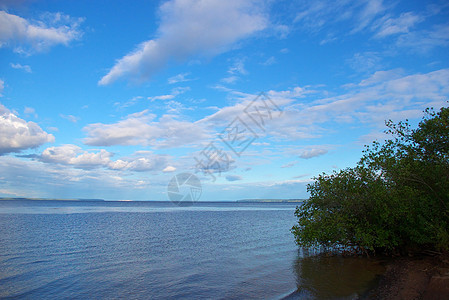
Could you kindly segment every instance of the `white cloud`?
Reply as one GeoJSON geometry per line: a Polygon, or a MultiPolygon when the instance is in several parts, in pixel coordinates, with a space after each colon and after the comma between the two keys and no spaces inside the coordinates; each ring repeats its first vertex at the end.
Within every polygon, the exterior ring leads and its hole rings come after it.
{"type": "Polygon", "coordinates": [[[24,114],[28,115],[32,115],[36,118],[38,117],[37,113],[36,113],[34,108],[29,107],[25,107],[24,110],[24,114]]]}
{"type": "Polygon", "coordinates": [[[326,154],[329,151],[325,149],[316,148],[312,148],[314,149],[303,150],[299,157],[304,159],[308,159],[326,154]]]}
{"type": "MultiPolygon", "coordinates": [[[[140,100],[144,98],[141,96],[136,96],[122,103],[120,102],[115,102],[114,105],[116,107],[119,109],[123,109],[134,105],[140,101],[140,100]]],[[[84,109],[88,108],[88,106],[86,105],[81,108],[84,109]]]]}
{"type": "Polygon", "coordinates": [[[95,153],[82,150],[81,148],[75,145],[69,145],[71,144],[57,147],[51,147],[44,150],[40,156],[40,160],[47,163],[56,163],[70,165],[74,165],[87,168],[103,166],[108,165],[112,156],[112,154],[103,149],[95,153]]]}
{"type": "Polygon", "coordinates": [[[444,47],[449,45],[449,25],[445,24],[446,25],[437,25],[431,30],[422,30],[414,31],[407,33],[403,34],[398,37],[397,44],[399,47],[403,47],[410,48],[413,52],[423,53],[427,52],[436,47],[444,47]]]}
{"type": "MultiPolygon", "coordinates": [[[[229,125],[236,117],[239,117],[250,126],[256,126],[244,111],[250,105],[256,104],[266,106],[263,113],[268,113],[270,110],[271,118],[267,115],[267,119],[274,119],[279,117],[280,113],[279,111],[275,111],[275,106],[281,107],[292,102],[295,97],[300,95],[291,90],[279,93],[271,90],[264,94],[257,95],[251,94],[247,94],[227,89],[226,91],[230,92],[236,103],[232,105],[221,108],[216,112],[198,121],[198,123],[204,124],[206,126],[210,126],[221,127],[229,125]],[[288,95],[292,97],[286,97],[285,95],[288,95]],[[257,102],[252,102],[256,100],[257,102]]],[[[247,111],[254,112],[249,107],[247,111]]]]}
{"type": "Polygon", "coordinates": [[[26,122],[25,120],[21,119],[0,103],[0,155],[12,152],[19,152],[24,149],[35,148],[47,142],[54,142],[54,136],[45,132],[34,122],[26,122]]]}
{"type": "Polygon", "coordinates": [[[281,166],[281,168],[289,168],[294,166],[299,162],[297,161],[293,161],[291,162],[281,166]]]}
{"type": "Polygon", "coordinates": [[[361,81],[358,85],[362,87],[366,87],[373,86],[386,82],[390,81],[404,77],[404,70],[399,68],[397,69],[390,70],[384,71],[377,71],[375,72],[366,79],[361,80],[361,81]]]}
{"type": "Polygon", "coordinates": [[[193,79],[187,78],[190,74],[190,72],[186,72],[188,73],[182,73],[169,78],[168,81],[169,84],[175,84],[181,82],[185,82],[195,80],[193,79]]]}
{"type": "Polygon", "coordinates": [[[80,118],[72,115],[68,115],[60,114],[60,117],[69,121],[73,123],[77,123],[80,118]]]}
{"type": "MultiPolygon", "coordinates": [[[[150,182],[147,174],[143,174],[126,172],[121,172],[107,168],[90,168],[86,167],[82,168],[75,165],[71,165],[60,163],[46,163],[36,160],[26,160],[11,156],[0,156],[0,173],[2,177],[2,188],[12,195],[16,194],[25,197],[46,197],[53,198],[57,197],[68,198],[99,198],[115,200],[132,199],[148,200],[150,194],[142,193],[142,189],[147,189],[155,186],[150,186],[150,182]]],[[[155,183],[155,178],[150,181],[155,183]]]]}
{"type": "Polygon", "coordinates": [[[26,114],[35,114],[35,109],[30,107],[25,107],[24,112],[26,114]]]}
{"type": "Polygon", "coordinates": [[[225,77],[220,80],[223,82],[229,84],[236,82],[239,78],[238,76],[233,75],[231,76],[225,77]]]}
{"type": "Polygon", "coordinates": [[[244,59],[239,59],[235,61],[228,70],[228,73],[231,74],[239,74],[244,75],[248,74],[247,70],[245,68],[244,63],[244,59]]]}
{"type": "Polygon", "coordinates": [[[7,189],[0,189],[0,195],[5,196],[20,197],[26,197],[26,194],[23,193],[18,191],[14,191],[7,189]]]}
{"type": "Polygon", "coordinates": [[[254,142],[250,145],[259,146],[270,146],[270,143],[264,142],[254,142]]]}
{"type": "Polygon", "coordinates": [[[270,57],[265,61],[262,63],[262,65],[267,66],[268,66],[272,65],[276,63],[276,58],[273,56],[270,57]]]}
{"type": "MultiPolygon", "coordinates": [[[[357,18],[358,22],[355,23],[356,25],[352,32],[354,33],[362,30],[368,27],[373,21],[377,16],[385,11],[385,8],[383,4],[383,0],[369,0],[364,2],[366,3],[366,4],[361,11],[357,16],[357,18]]],[[[358,1],[356,1],[356,6],[358,1]]]]}
{"type": "Polygon", "coordinates": [[[154,115],[149,113],[147,109],[145,111],[129,115],[125,119],[113,124],[105,124],[99,123],[87,125],[84,129],[89,136],[83,140],[88,145],[100,146],[123,145],[137,145],[150,146],[158,148],[168,148],[184,146],[191,144],[199,143],[210,137],[204,128],[195,122],[182,121],[178,120],[172,115],[164,115],[156,121],[154,115]]]}
{"type": "Polygon", "coordinates": [[[381,63],[382,59],[379,53],[375,52],[367,51],[369,52],[359,53],[355,53],[352,58],[347,60],[346,62],[348,63],[351,68],[358,72],[372,72],[382,68],[383,67],[381,63]]]}
{"type": "Polygon", "coordinates": [[[161,95],[150,97],[147,98],[151,101],[159,100],[163,100],[162,101],[174,99],[176,96],[177,95],[169,94],[164,94],[166,95],[161,95]]]}
{"type": "Polygon", "coordinates": [[[319,44],[321,45],[325,45],[333,42],[337,40],[337,37],[332,33],[328,33],[325,38],[321,40],[319,44]]]}
{"type": "Polygon", "coordinates": [[[56,127],[51,126],[46,128],[48,129],[48,130],[57,132],[58,131],[60,130],[56,127]]]}
{"type": "Polygon", "coordinates": [[[131,161],[127,162],[127,164],[123,169],[140,172],[148,171],[157,169],[161,169],[157,167],[159,162],[152,159],[150,158],[142,157],[131,161]]]}
{"type": "Polygon", "coordinates": [[[0,79],[0,97],[4,96],[2,94],[2,93],[4,89],[4,81],[0,79]]]}
{"type": "Polygon", "coordinates": [[[28,53],[35,51],[39,52],[44,51],[53,46],[60,44],[67,45],[72,41],[81,37],[82,33],[79,29],[79,25],[84,21],[81,18],[75,19],[63,14],[59,13],[52,14],[48,13],[43,16],[43,20],[39,21],[30,21],[18,16],[10,14],[4,11],[0,11],[0,47],[13,47],[18,52],[28,53]]]}
{"type": "Polygon", "coordinates": [[[418,23],[423,21],[424,19],[423,17],[416,15],[411,12],[403,13],[398,17],[396,18],[391,18],[385,17],[380,20],[378,25],[375,25],[375,27],[380,27],[375,35],[378,38],[382,38],[391,35],[409,32],[409,29],[413,27],[418,23]]]}
{"type": "Polygon", "coordinates": [[[219,177],[223,173],[228,172],[237,168],[234,157],[232,155],[230,150],[222,148],[220,145],[211,142],[200,151],[196,152],[191,155],[194,166],[195,172],[200,172],[205,180],[216,179],[216,173],[219,177]]]}
{"type": "Polygon", "coordinates": [[[233,62],[233,63],[229,68],[227,72],[229,76],[222,79],[221,80],[221,81],[229,84],[235,82],[240,78],[239,75],[247,75],[248,73],[244,65],[244,59],[238,59],[233,62]]]}
{"type": "Polygon", "coordinates": [[[374,141],[378,141],[381,142],[390,138],[392,137],[383,131],[371,131],[370,133],[363,135],[358,138],[358,140],[361,144],[366,145],[370,144],[374,141]]]}
{"type": "MultiPolygon", "coordinates": [[[[397,121],[405,119],[419,118],[426,107],[432,106],[436,108],[443,106],[449,95],[449,69],[444,69],[432,72],[421,74],[406,75],[404,70],[396,69],[385,71],[378,71],[358,83],[345,85],[341,91],[329,91],[322,87],[309,88],[299,87],[283,91],[270,91],[266,93],[282,110],[282,116],[268,120],[264,133],[257,131],[257,135],[264,135],[287,140],[299,140],[317,138],[334,133],[338,130],[336,124],[346,123],[353,124],[363,123],[363,126],[370,126],[379,130],[384,130],[384,121],[390,119],[397,121]]],[[[255,96],[251,95],[239,95],[234,91],[228,90],[235,98],[236,104],[225,107],[199,121],[206,126],[212,125],[219,128],[225,128],[235,117],[239,116],[256,131],[257,129],[245,116],[244,109],[255,96]]]]}
{"type": "Polygon", "coordinates": [[[172,100],[169,100],[166,105],[166,109],[167,113],[177,115],[179,115],[183,112],[181,111],[189,110],[193,110],[193,108],[187,107],[183,104],[180,102],[172,100]]]}
{"type": "Polygon", "coordinates": [[[294,21],[302,26],[306,30],[313,33],[316,33],[327,27],[331,24],[346,22],[350,22],[350,27],[352,27],[351,33],[355,33],[365,29],[372,23],[374,19],[384,11],[382,0],[354,1],[333,1],[331,6],[328,1],[317,0],[315,1],[302,1],[301,6],[301,10],[298,12],[294,21]]]}
{"type": "Polygon", "coordinates": [[[259,4],[249,0],[243,1],[231,0],[227,1],[211,0],[200,1],[186,0],[173,0],[163,3],[160,8],[161,23],[158,29],[157,38],[144,42],[138,46],[136,50],[120,59],[104,77],[99,81],[99,85],[107,85],[124,76],[129,76],[139,81],[146,80],[172,60],[181,61],[197,55],[213,56],[229,50],[237,41],[248,37],[266,28],[269,23],[262,11],[259,4]]]}
{"type": "Polygon", "coordinates": [[[0,0],[0,8],[4,10],[8,10],[10,8],[15,7],[19,7],[23,5],[24,3],[29,2],[31,1],[29,0],[0,0]]]}
{"type": "Polygon", "coordinates": [[[41,162],[49,163],[67,165],[82,169],[103,168],[114,170],[124,170],[141,172],[146,171],[159,170],[163,170],[167,163],[166,157],[153,154],[152,152],[146,151],[137,151],[131,156],[115,160],[112,160],[113,154],[103,149],[86,151],[75,145],[68,144],[57,147],[51,147],[44,150],[38,158],[41,162]]]}
{"type": "Polygon", "coordinates": [[[285,98],[289,99],[294,98],[304,98],[307,94],[314,93],[314,91],[304,87],[295,86],[297,87],[282,91],[276,91],[272,90],[268,91],[268,96],[274,99],[280,99],[285,98]]]}
{"type": "Polygon", "coordinates": [[[172,90],[170,94],[161,95],[150,97],[147,98],[151,101],[160,100],[164,101],[173,99],[177,96],[182,94],[190,90],[190,87],[179,87],[172,89],[172,90]]]}
{"type": "Polygon", "coordinates": [[[97,123],[88,125],[83,129],[88,133],[88,137],[83,141],[88,145],[100,146],[123,145],[148,145],[148,141],[154,136],[160,135],[160,129],[155,126],[150,125],[155,117],[155,115],[148,113],[148,109],[141,112],[128,115],[125,119],[113,124],[107,124],[97,123]]]}
{"type": "MultiPolygon", "coordinates": [[[[360,33],[371,34],[378,40],[384,39],[389,37],[394,39],[393,45],[396,47],[406,47],[415,52],[427,52],[435,47],[447,46],[449,43],[449,27],[447,23],[437,23],[429,30],[419,28],[418,26],[426,20],[439,15],[443,20],[445,16],[443,13],[445,6],[444,4],[436,4],[428,5],[425,10],[418,13],[412,12],[404,12],[398,15],[394,11],[395,5],[381,0],[363,0],[365,1],[341,0],[335,1],[331,4],[327,1],[320,0],[312,1],[300,1],[300,9],[296,16],[294,22],[300,26],[304,30],[312,34],[321,34],[326,36],[319,44],[324,44],[330,41],[334,41],[338,38],[347,36],[347,31],[351,34],[358,34],[360,33]]],[[[393,50],[390,46],[388,50],[393,50]]],[[[437,18],[434,19],[438,22],[437,18]]]]}
{"type": "MultiPolygon", "coordinates": [[[[342,92],[328,91],[323,87],[295,87],[282,91],[271,90],[265,94],[283,111],[265,122],[266,126],[262,132],[244,112],[246,107],[258,96],[226,89],[235,104],[219,108],[213,113],[197,121],[182,121],[171,115],[166,115],[157,120],[155,115],[150,114],[146,111],[131,115],[114,124],[91,124],[85,128],[88,136],[84,140],[86,144],[98,146],[121,145],[140,145],[164,148],[201,144],[213,140],[211,133],[218,133],[223,131],[236,117],[240,117],[259,137],[268,136],[275,139],[296,140],[316,138],[333,133],[338,128],[334,124],[345,123],[363,123],[374,128],[384,129],[384,120],[390,119],[397,120],[420,117],[424,108],[428,106],[438,107],[444,104],[449,94],[449,68],[423,74],[404,75],[404,70],[396,69],[387,71],[378,71],[358,83],[349,84],[343,87],[342,92]]],[[[297,154],[306,159],[325,152],[309,149],[307,152],[297,154]]],[[[173,112],[181,113],[182,108],[173,103],[173,112]]]]}
{"type": "Polygon", "coordinates": [[[176,171],[176,167],[171,166],[167,166],[167,167],[163,169],[163,172],[172,172],[176,171]]]}
{"type": "Polygon", "coordinates": [[[449,95],[449,69],[443,69],[432,72],[421,74],[404,75],[402,70],[379,71],[351,88],[348,93],[315,101],[299,110],[292,116],[286,113],[282,119],[289,117],[293,119],[286,122],[299,126],[303,124],[310,124],[307,133],[320,132],[320,128],[315,128],[311,126],[321,124],[325,127],[327,122],[349,122],[353,123],[357,122],[367,124],[379,128],[384,128],[384,121],[390,119],[397,121],[421,117],[424,109],[431,106],[437,108],[443,106],[449,95]]]}
{"type": "Polygon", "coordinates": [[[32,73],[31,67],[28,65],[22,65],[18,63],[17,64],[11,63],[10,65],[12,68],[22,70],[28,73],[32,73]]]}
{"type": "Polygon", "coordinates": [[[109,168],[115,170],[123,170],[139,172],[152,171],[158,171],[167,169],[167,160],[165,156],[154,155],[150,152],[138,151],[131,157],[114,161],[108,165],[109,168]]]}

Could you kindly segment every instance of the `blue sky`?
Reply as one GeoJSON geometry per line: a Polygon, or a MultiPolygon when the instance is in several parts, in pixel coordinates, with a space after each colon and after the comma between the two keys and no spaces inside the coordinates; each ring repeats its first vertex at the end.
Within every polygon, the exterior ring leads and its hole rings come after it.
{"type": "Polygon", "coordinates": [[[438,108],[447,104],[449,89],[449,6],[446,1],[386,1],[376,0],[354,1],[216,1],[210,0],[126,1],[0,1],[0,197],[99,198],[114,200],[167,200],[167,184],[174,175],[185,172],[196,174],[200,178],[203,190],[201,200],[231,200],[249,198],[307,198],[306,186],[314,176],[354,165],[362,155],[363,145],[384,138],[385,120],[399,121],[408,118],[415,125],[429,106],[438,108]],[[264,105],[266,109],[261,127],[248,111],[264,105]],[[234,131],[240,143],[236,153],[224,141],[234,131]]]}

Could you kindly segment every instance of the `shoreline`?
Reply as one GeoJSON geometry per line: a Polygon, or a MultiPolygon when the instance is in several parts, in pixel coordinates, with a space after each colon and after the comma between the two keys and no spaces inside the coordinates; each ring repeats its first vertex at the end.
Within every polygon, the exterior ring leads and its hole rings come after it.
{"type": "Polygon", "coordinates": [[[434,300],[441,299],[449,299],[449,252],[444,253],[429,255],[423,254],[411,257],[400,257],[386,263],[386,271],[381,277],[376,287],[368,291],[361,299],[430,299],[434,300]]]}

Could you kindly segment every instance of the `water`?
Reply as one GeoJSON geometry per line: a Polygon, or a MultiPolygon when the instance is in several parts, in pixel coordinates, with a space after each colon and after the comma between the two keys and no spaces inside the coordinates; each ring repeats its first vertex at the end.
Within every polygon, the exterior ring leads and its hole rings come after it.
{"type": "Polygon", "coordinates": [[[308,257],[299,251],[289,230],[295,222],[294,211],[295,203],[199,203],[192,207],[178,207],[168,202],[108,202],[64,201],[0,201],[0,298],[28,298],[32,299],[63,298],[121,298],[138,299],[189,298],[240,299],[317,298],[337,296],[350,299],[361,292],[375,276],[376,272],[363,265],[366,260],[349,264],[339,261],[324,261],[314,257],[308,257]],[[346,272],[365,278],[354,286],[354,282],[342,271],[339,280],[332,281],[335,266],[350,266],[346,272]],[[325,273],[325,280],[318,279],[325,273]]]}

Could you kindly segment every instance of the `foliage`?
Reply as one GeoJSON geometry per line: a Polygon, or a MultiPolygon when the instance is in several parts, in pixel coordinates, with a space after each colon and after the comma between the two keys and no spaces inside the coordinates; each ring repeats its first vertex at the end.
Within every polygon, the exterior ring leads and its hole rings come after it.
{"type": "Polygon", "coordinates": [[[371,146],[366,146],[363,156],[355,167],[328,174],[319,175],[307,188],[311,197],[296,208],[295,214],[298,218],[298,223],[292,228],[297,244],[303,246],[348,247],[367,253],[376,252],[404,253],[427,247],[438,249],[449,249],[449,108],[443,108],[438,112],[434,112],[430,109],[426,110],[426,115],[415,130],[406,121],[395,124],[390,121],[386,122],[388,128],[387,132],[394,137],[383,143],[374,142],[371,146]]]}

